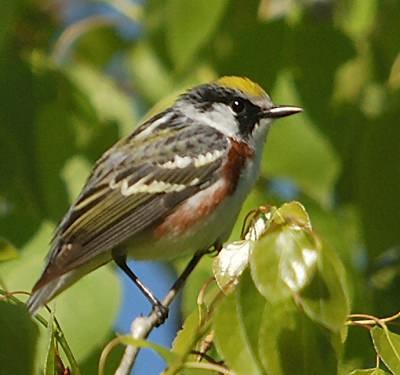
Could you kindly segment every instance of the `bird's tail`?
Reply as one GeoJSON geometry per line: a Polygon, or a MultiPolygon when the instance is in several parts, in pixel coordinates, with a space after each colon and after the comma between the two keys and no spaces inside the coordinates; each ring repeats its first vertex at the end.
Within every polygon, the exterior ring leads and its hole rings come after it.
{"type": "Polygon", "coordinates": [[[33,291],[26,304],[29,312],[32,316],[36,314],[38,310],[42,307],[49,301],[69,286],[79,278],[75,271],[70,271],[38,287],[34,287],[33,291]]]}
{"type": "Polygon", "coordinates": [[[85,275],[108,262],[110,259],[110,253],[106,253],[102,255],[104,256],[98,257],[85,265],[66,272],[53,278],[48,277],[48,273],[45,270],[41,277],[33,288],[32,293],[27,302],[27,307],[30,314],[35,315],[39,309],[52,299],[85,275]]]}

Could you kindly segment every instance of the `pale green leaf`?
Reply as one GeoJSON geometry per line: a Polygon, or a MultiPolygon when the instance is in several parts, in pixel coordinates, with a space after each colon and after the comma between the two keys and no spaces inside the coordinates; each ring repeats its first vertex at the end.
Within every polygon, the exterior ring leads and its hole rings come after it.
{"type": "Polygon", "coordinates": [[[374,326],[370,331],[371,336],[374,344],[375,349],[385,364],[390,370],[394,375],[400,375],[400,335],[394,333],[389,331],[386,327],[382,328],[378,326],[374,326]]]}

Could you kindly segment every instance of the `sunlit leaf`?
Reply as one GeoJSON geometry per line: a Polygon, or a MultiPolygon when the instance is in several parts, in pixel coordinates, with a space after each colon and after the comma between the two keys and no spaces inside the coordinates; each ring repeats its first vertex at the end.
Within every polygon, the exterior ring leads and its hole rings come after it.
{"type": "Polygon", "coordinates": [[[392,371],[394,375],[400,375],[400,335],[391,332],[386,328],[382,328],[378,326],[374,326],[370,331],[373,341],[375,349],[387,367],[392,371]]]}
{"type": "Polygon", "coordinates": [[[308,218],[304,210],[294,203],[283,206],[276,211],[269,225],[271,229],[257,242],[250,261],[252,276],[257,287],[261,294],[270,301],[278,301],[290,297],[293,293],[297,293],[309,283],[314,273],[319,252],[319,245],[317,240],[310,230],[310,226],[308,218]]]}
{"type": "Polygon", "coordinates": [[[227,294],[238,282],[240,276],[249,262],[249,257],[254,245],[253,241],[244,240],[227,244],[219,253],[213,262],[213,268],[214,276],[220,288],[227,294]]]}

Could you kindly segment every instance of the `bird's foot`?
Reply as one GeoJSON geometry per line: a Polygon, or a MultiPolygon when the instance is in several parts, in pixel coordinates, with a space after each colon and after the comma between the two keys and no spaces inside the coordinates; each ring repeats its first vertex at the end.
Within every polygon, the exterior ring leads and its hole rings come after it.
{"type": "Polygon", "coordinates": [[[161,325],[165,322],[168,317],[169,312],[169,308],[165,306],[160,302],[153,304],[153,312],[156,314],[157,318],[156,327],[160,326],[161,325]]]}

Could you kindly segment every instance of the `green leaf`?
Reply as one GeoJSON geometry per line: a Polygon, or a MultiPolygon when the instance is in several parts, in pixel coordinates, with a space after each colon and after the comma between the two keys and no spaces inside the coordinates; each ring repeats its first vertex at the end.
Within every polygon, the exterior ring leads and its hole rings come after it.
{"type": "Polygon", "coordinates": [[[276,304],[267,304],[260,327],[259,346],[259,354],[266,373],[277,375],[303,375],[337,374],[337,356],[329,336],[324,328],[313,322],[305,315],[297,309],[293,302],[288,301],[276,304]]]}
{"type": "Polygon", "coordinates": [[[56,365],[56,350],[54,332],[54,314],[51,314],[50,318],[48,321],[48,326],[47,330],[48,336],[48,342],[47,353],[44,366],[44,374],[47,375],[55,375],[57,374],[56,365]]]}
{"type": "Polygon", "coordinates": [[[34,359],[37,348],[38,330],[36,326],[23,305],[15,305],[4,301],[0,301],[0,340],[1,344],[0,357],[1,366],[0,371],[3,374],[31,374],[35,373],[34,368],[34,359]]]}
{"type": "Polygon", "coordinates": [[[225,298],[216,312],[214,320],[215,343],[218,351],[227,364],[233,371],[239,375],[252,374],[262,374],[263,372],[257,359],[257,355],[253,350],[253,348],[248,339],[243,322],[244,316],[240,314],[247,313],[239,310],[238,302],[236,293],[232,293],[225,298]]]}
{"type": "Polygon", "coordinates": [[[390,332],[387,327],[383,328],[376,326],[369,330],[374,344],[375,349],[385,364],[390,370],[394,375],[400,375],[400,335],[390,332]]]}
{"type": "Polygon", "coordinates": [[[188,1],[184,0],[168,0],[165,11],[167,19],[166,32],[167,46],[171,60],[172,60],[177,70],[185,69],[193,59],[198,50],[204,46],[212,34],[216,29],[220,19],[228,2],[227,0],[214,0],[211,7],[209,1],[205,0],[188,1]]]}
{"type": "Polygon", "coordinates": [[[0,262],[1,262],[13,259],[18,257],[18,253],[14,246],[8,241],[0,236],[0,262]]]}
{"type": "Polygon", "coordinates": [[[354,370],[348,375],[390,375],[389,373],[381,369],[377,368],[373,368],[369,369],[360,369],[354,370]]]}
{"type": "Polygon", "coordinates": [[[269,225],[270,229],[256,244],[250,258],[251,271],[253,279],[257,288],[266,299],[273,302],[288,298],[302,289],[310,282],[315,270],[319,253],[319,245],[315,237],[310,230],[310,225],[308,217],[303,208],[295,202],[284,205],[275,212],[269,225]]]}
{"type": "Polygon", "coordinates": [[[312,319],[322,324],[333,331],[338,332],[342,330],[347,317],[350,312],[349,300],[343,266],[335,254],[325,245],[321,250],[317,262],[317,270],[308,286],[299,292],[299,300],[306,314],[312,319]]]}
{"type": "Polygon", "coordinates": [[[198,333],[199,325],[199,320],[198,311],[196,308],[185,320],[181,330],[179,330],[173,342],[172,347],[172,351],[178,354],[183,355],[189,352],[192,348],[194,342],[198,333]]]}
{"type": "Polygon", "coordinates": [[[259,356],[259,342],[260,328],[263,318],[264,311],[266,307],[266,302],[262,295],[258,291],[254,284],[248,269],[242,274],[237,293],[238,312],[241,318],[241,323],[246,334],[247,341],[255,358],[259,367],[262,367],[259,356]]]}

